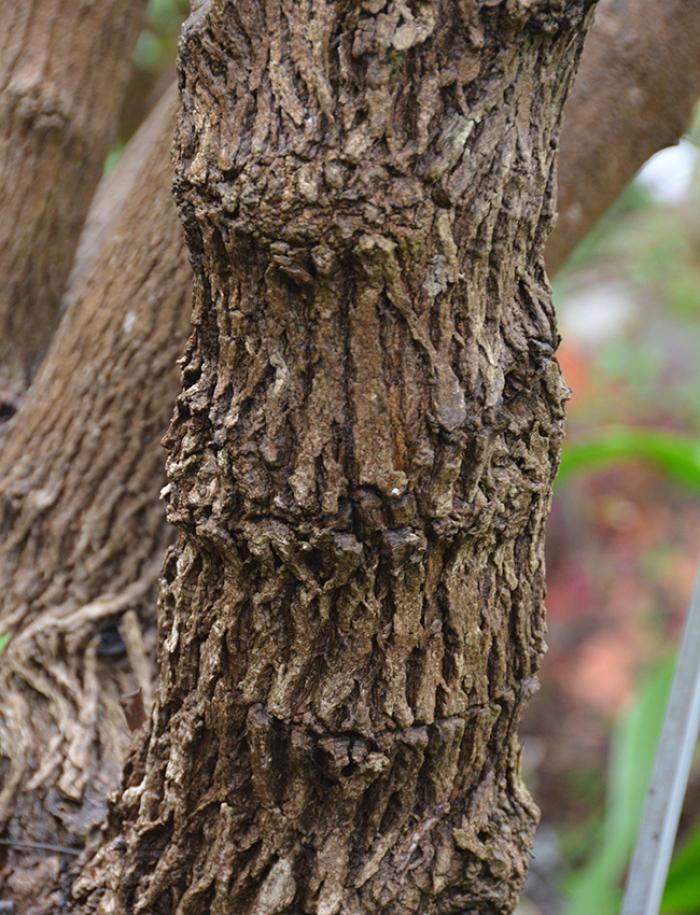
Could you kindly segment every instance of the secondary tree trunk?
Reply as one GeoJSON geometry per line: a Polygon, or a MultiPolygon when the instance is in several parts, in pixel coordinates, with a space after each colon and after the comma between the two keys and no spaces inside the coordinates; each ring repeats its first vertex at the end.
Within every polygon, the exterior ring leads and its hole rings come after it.
{"type": "MultiPolygon", "coordinates": [[[[114,167],[101,180],[95,192],[83,229],[73,262],[64,299],[64,307],[82,295],[86,278],[92,275],[91,282],[98,283],[100,274],[93,271],[95,261],[110,237],[114,235],[122,213],[127,207],[136,214],[137,201],[156,199],[156,207],[164,207],[168,224],[162,227],[168,237],[173,231],[171,223],[178,218],[175,206],[168,206],[168,198],[172,197],[172,142],[176,121],[176,83],[172,81],[121,153],[114,167]],[[152,156],[154,148],[160,149],[162,167],[145,172],[142,167],[145,160],[152,156]]],[[[187,258],[183,235],[180,230],[177,235],[182,244],[168,252],[168,261],[159,260],[155,268],[166,279],[187,258]]],[[[156,321],[156,304],[161,305],[161,298],[145,300],[139,297],[134,301],[124,302],[113,300],[115,312],[123,312],[128,307],[136,308],[145,315],[148,310],[156,321]]],[[[189,322],[189,309],[185,309],[180,331],[170,344],[173,363],[181,355],[189,322]]],[[[140,223],[134,222],[130,228],[133,249],[141,249],[146,242],[140,231],[140,223]]],[[[187,290],[181,293],[186,299],[190,294],[190,273],[182,271],[187,290]]],[[[149,219],[144,222],[145,231],[149,232],[149,219]]],[[[176,398],[174,393],[170,398],[171,406],[176,398]]],[[[108,275],[104,280],[106,285],[111,281],[108,275]]]]}
{"type": "MultiPolygon", "coordinates": [[[[168,536],[157,494],[163,482],[163,452],[157,445],[172,411],[173,389],[178,382],[171,339],[182,340],[189,310],[189,265],[183,255],[182,231],[173,211],[169,155],[156,143],[136,177],[134,193],[60,325],[44,365],[7,430],[0,453],[0,632],[13,636],[0,657],[0,833],[16,847],[0,846],[0,896],[14,900],[17,912],[58,911],[51,890],[65,857],[23,847],[28,841],[80,845],[104,819],[106,793],[116,785],[129,735],[119,703],[121,695],[141,686],[145,708],[150,704],[156,585],[168,536]]],[[[172,104],[156,113],[169,146],[172,104]]]]}
{"type": "Polygon", "coordinates": [[[0,277],[0,419],[13,412],[48,345],[57,322],[60,303],[81,230],[113,136],[131,66],[131,53],[141,22],[145,0],[70,0],[36,0],[4,3],[0,47],[0,277]]]}
{"type": "Polygon", "coordinates": [[[536,812],[520,781],[516,729],[522,705],[534,689],[543,640],[543,531],[558,454],[565,392],[554,357],[557,335],[543,267],[544,240],[552,219],[553,163],[560,113],[583,39],[590,2],[367,4],[207,2],[191,16],[182,45],[179,199],[195,271],[194,333],[183,366],[183,388],[168,438],[169,517],[181,534],[166,560],[160,603],[160,691],[147,736],[130,757],[106,838],[75,887],[76,911],[147,913],[351,913],[509,912],[521,888],[536,812]]]}

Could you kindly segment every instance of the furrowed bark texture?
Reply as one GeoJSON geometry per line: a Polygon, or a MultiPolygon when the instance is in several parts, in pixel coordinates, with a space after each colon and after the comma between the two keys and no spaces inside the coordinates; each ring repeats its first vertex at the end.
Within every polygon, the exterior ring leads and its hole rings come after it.
{"type": "Polygon", "coordinates": [[[39,0],[5,4],[0,42],[0,198],[3,207],[0,234],[0,412],[12,413],[47,347],[58,320],[59,307],[82,226],[115,130],[130,66],[131,52],[139,29],[145,4],[144,0],[73,0],[39,0]]]}
{"type": "Polygon", "coordinates": [[[700,91],[700,3],[683,0],[604,0],[600,6],[564,116],[559,169],[558,222],[547,249],[547,270],[554,273],[577,244],[595,224],[639,168],[657,151],[677,142],[689,122],[700,91]]]}
{"type": "MultiPolygon", "coordinates": [[[[0,549],[4,593],[0,632],[8,631],[10,620],[19,636],[32,627],[20,653],[20,644],[7,650],[6,661],[19,669],[27,658],[30,667],[52,669],[63,648],[63,640],[41,648],[31,640],[42,629],[41,614],[47,614],[47,630],[54,629],[52,603],[45,599],[27,600],[26,594],[32,567],[48,569],[50,577],[87,583],[77,606],[90,605],[92,598],[123,591],[142,577],[142,568],[158,569],[167,535],[157,494],[163,483],[158,442],[178,390],[176,372],[149,386],[151,347],[132,353],[127,364],[99,336],[90,332],[98,301],[111,324],[109,340],[114,341],[126,317],[157,334],[162,319],[168,338],[158,337],[159,364],[176,360],[182,349],[189,324],[189,272],[183,268],[185,253],[177,231],[175,210],[168,208],[170,178],[166,164],[173,124],[152,118],[162,162],[143,172],[124,206],[132,215],[124,224],[120,242],[111,241],[110,253],[91,275],[89,296],[76,291],[97,251],[88,238],[68,298],[78,300],[70,327],[80,331],[73,343],[68,329],[59,330],[59,342],[47,358],[79,348],[86,369],[84,380],[114,378],[114,390],[126,392],[109,398],[101,405],[103,429],[122,429],[119,445],[109,433],[97,439],[85,435],[82,395],[77,397],[76,380],[65,377],[64,397],[41,381],[27,399],[16,424],[8,427],[8,454],[23,456],[15,472],[5,463],[1,484],[7,503],[18,506],[12,515],[4,512],[5,524],[22,530],[24,563],[11,558],[13,538],[4,537],[0,549]],[[82,468],[98,462],[110,480],[110,494],[120,513],[120,540],[137,561],[110,565],[116,583],[94,566],[94,553],[89,549],[59,553],[56,546],[66,534],[61,504],[69,505],[76,492],[75,480],[55,509],[44,513],[42,523],[34,525],[37,509],[27,494],[35,481],[60,478],[70,457],[82,468]],[[62,421],[65,437],[41,449],[24,433],[23,428],[39,429],[51,403],[50,422],[62,421]],[[135,285],[125,281],[121,274],[153,244],[159,253],[135,285]],[[126,452],[143,454],[150,470],[130,479],[117,468],[126,452]],[[141,403],[141,421],[132,424],[135,402],[147,390],[151,395],[141,403]],[[20,605],[29,607],[23,623],[17,622],[13,600],[18,596],[20,605]],[[157,240],[149,212],[159,213],[161,240],[157,240]],[[140,295],[138,283],[148,279],[148,295],[140,295]],[[13,573],[23,580],[13,585],[13,573]]],[[[9,698],[6,706],[23,710],[0,720],[0,746],[11,748],[0,769],[0,786],[4,786],[2,819],[14,839],[82,844],[87,831],[77,816],[66,830],[65,818],[49,815],[50,798],[61,794],[36,775],[46,747],[69,744],[61,723],[66,709],[63,690],[48,689],[41,700],[44,712],[32,717],[33,691],[26,692],[24,675],[8,674],[1,687],[9,698]]],[[[636,10],[629,3],[617,7],[627,20],[607,38],[602,16],[593,28],[589,43],[609,50],[605,57],[584,51],[581,77],[591,88],[585,93],[574,92],[567,106],[563,162],[560,156],[560,197],[566,201],[577,196],[585,204],[585,184],[567,164],[567,157],[581,155],[595,173],[609,175],[602,161],[616,158],[596,142],[596,130],[609,123],[603,107],[592,122],[586,112],[586,99],[603,98],[608,65],[621,55],[627,33],[639,35],[639,46],[648,49],[653,38],[659,39],[653,13],[660,8],[636,10]],[[578,104],[587,129],[578,129],[578,104]],[[575,142],[566,143],[566,130],[575,134],[575,142]]],[[[96,820],[107,789],[112,786],[126,738],[105,737],[88,715],[82,720],[72,712],[71,741],[89,747],[101,761],[102,778],[91,781],[96,820]]],[[[684,48],[692,44],[698,31],[689,29],[675,36],[677,44],[637,56],[636,67],[644,66],[644,73],[628,68],[615,75],[621,97],[626,97],[637,79],[648,86],[663,49],[665,71],[686,58],[684,48]]],[[[58,858],[13,852],[3,878],[19,901],[19,883],[29,887],[27,899],[35,905],[36,860],[46,860],[52,872],[58,869],[58,858]]],[[[116,709],[115,698],[132,685],[121,665],[99,661],[102,699],[116,709]],[[113,685],[106,685],[105,677],[115,677],[113,685]]],[[[578,241],[581,222],[563,220],[548,243],[549,265],[578,241]],[[565,233],[561,245],[557,241],[557,232],[565,233]]],[[[106,619],[120,621],[120,612],[81,619],[79,643],[88,644],[103,631],[106,619]]],[[[662,94],[676,85],[670,77],[657,84],[656,115],[649,106],[643,112],[657,118],[673,110],[674,100],[662,94]]],[[[620,158],[630,178],[640,161],[637,154],[620,158]]],[[[92,225],[103,225],[102,204],[98,199],[92,225]]],[[[138,600],[138,612],[153,613],[147,597],[138,600]]],[[[55,779],[61,779],[64,764],[55,764],[55,779]]],[[[120,170],[130,171],[125,153],[120,170]]],[[[625,137],[618,132],[615,142],[625,143],[625,137]]],[[[658,135],[653,152],[665,138],[658,135]]],[[[58,664],[74,665],[74,657],[58,664]]]]}
{"type": "MultiPolygon", "coordinates": [[[[91,295],[80,295],[76,311],[84,309],[84,316],[66,327],[82,329],[72,344],[69,330],[60,331],[61,341],[48,359],[78,347],[87,367],[86,378],[117,378],[114,390],[124,390],[130,378],[135,383],[124,396],[114,396],[101,408],[110,414],[102,420],[106,428],[121,429],[129,443],[116,447],[110,434],[96,441],[84,436],[82,398],[76,396],[74,384],[66,385],[64,397],[59,398],[56,387],[48,399],[43,381],[29,397],[14,429],[9,428],[8,454],[22,454],[22,466],[13,475],[5,464],[2,485],[6,491],[20,487],[24,492],[20,508],[13,516],[16,525],[24,530],[26,561],[14,567],[3,558],[5,594],[0,631],[7,631],[10,619],[19,633],[32,626],[35,633],[42,629],[38,621],[42,612],[52,616],[52,604],[46,600],[28,601],[30,610],[23,624],[17,624],[12,600],[19,594],[20,605],[27,603],[25,592],[32,565],[50,570],[50,575],[83,582],[95,581],[85,592],[90,598],[123,589],[140,578],[142,566],[157,569],[167,536],[157,494],[163,481],[157,442],[176,395],[176,373],[151,388],[151,395],[142,405],[142,421],[131,424],[135,401],[147,387],[148,365],[138,363],[140,353],[132,353],[126,372],[123,362],[115,368],[115,358],[101,337],[89,333],[97,302],[109,311],[111,341],[129,312],[140,326],[158,329],[162,308],[164,327],[169,328],[166,340],[159,337],[159,352],[164,360],[176,360],[184,343],[190,308],[182,307],[188,294],[189,272],[182,268],[185,256],[175,224],[175,210],[168,208],[170,178],[166,164],[172,126],[168,119],[155,114],[149,129],[161,151],[162,163],[143,172],[124,206],[132,212],[118,246],[113,244],[110,255],[91,276],[91,295]],[[121,539],[140,560],[121,565],[122,577],[112,585],[108,575],[94,574],[90,549],[58,555],[56,545],[65,534],[62,508],[44,514],[43,524],[33,525],[36,509],[26,495],[33,482],[64,473],[66,455],[74,455],[82,468],[94,460],[105,468],[108,462],[118,464],[125,450],[145,455],[150,471],[139,476],[140,483],[121,477],[119,470],[107,470],[114,499],[119,508],[121,539]],[[130,265],[135,252],[144,252],[153,241],[154,222],[136,216],[145,201],[150,203],[148,208],[159,214],[162,236],[173,240],[159,245],[158,256],[148,269],[149,295],[140,295],[137,285],[121,281],[122,264],[130,265]],[[66,435],[57,454],[53,448],[37,448],[22,430],[39,428],[46,418],[45,404],[51,403],[53,414],[61,414],[66,435]],[[18,586],[12,585],[12,568],[26,580],[18,586]],[[90,461],[80,457],[84,449],[90,447],[90,461]],[[156,521],[142,522],[145,515],[156,521]]],[[[596,161],[596,174],[608,174],[600,167],[603,160],[611,158],[596,142],[596,129],[608,122],[603,109],[593,123],[586,116],[586,98],[603,97],[607,68],[621,53],[626,33],[639,34],[640,47],[648,47],[654,34],[659,40],[652,11],[644,9],[641,17],[627,4],[617,9],[626,16],[625,25],[608,34],[604,27],[606,18],[599,15],[583,57],[580,78],[592,88],[583,95],[575,90],[567,106],[568,120],[564,130],[564,158],[560,160],[560,195],[566,202],[576,194],[585,203],[584,184],[567,164],[567,156],[576,156],[580,146],[584,161],[596,161]],[[609,51],[603,59],[591,50],[604,47],[609,51]],[[578,128],[578,104],[586,130],[578,128]],[[567,144],[567,127],[577,139],[567,144]]],[[[47,802],[46,785],[36,776],[41,750],[32,756],[20,748],[12,772],[15,796],[22,798],[10,834],[19,841],[23,839],[81,843],[85,833],[77,818],[67,831],[63,819],[39,813],[47,802]],[[27,828],[33,822],[41,822],[41,828],[27,828]]],[[[4,729],[2,739],[8,747],[44,747],[61,738],[63,694],[59,689],[41,699],[58,707],[49,714],[50,736],[42,714],[32,718],[27,701],[15,731],[4,729]],[[13,745],[14,733],[22,734],[22,740],[13,745]]],[[[94,800],[101,805],[106,787],[111,786],[125,742],[95,734],[93,721],[74,721],[73,740],[87,744],[96,739],[95,754],[104,760],[102,781],[93,781],[94,800]],[[77,738],[78,728],[84,728],[86,736],[77,738]]],[[[565,219],[548,243],[548,263],[558,256],[550,252],[574,245],[582,224],[575,220],[573,236],[565,219]],[[557,232],[564,233],[564,242],[557,243],[557,232]]],[[[106,688],[101,678],[103,694],[117,697],[134,681],[126,678],[120,665],[100,663],[100,677],[114,674],[117,683],[106,688]]],[[[672,53],[665,47],[664,72],[685,58],[683,48],[693,41],[698,31],[690,29],[678,36],[672,53]]],[[[90,621],[83,617],[81,641],[87,643],[104,628],[105,617],[99,613],[90,621]]],[[[657,86],[658,117],[673,110],[672,100],[661,94],[673,88],[675,80],[663,79],[657,86]]],[[[650,83],[651,64],[658,66],[659,51],[637,57],[637,64],[646,68],[639,78],[644,86],[650,83]]],[[[32,876],[35,859],[23,854],[12,855],[10,872],[17,887],[19,865],[24,864],[32,876]]],[[[637,77],[629,68],[615,76],[621,95],[625,98],[637,77]]],[[[39,649],[30,636],[22,650],[31,665],[42,665],[39,649]]],[[[26,696],[22,679],[11,676],[2,684],[7,696],[14,688],[26,696]]],[[[631,176],[640,157],[624,155],[620,160],[631,176]]],[[[11,819],[12,790],[5,793],[4,824],[11,819]]],[[[47,655],[45,665],[50,668],[63,643],[58,643],[47,655]]],[[[138,603],[139,611],[151,612],[146,597],[138,603]]],[[[144,363],[152,357],[150,346],[143,348],[144,363]]],[[[88,268],[84,266],[76,272],[75,286],[88,268]]],[[[96,256],[95,245],[87,254],[84,264],[96,256]]],[[[0,548],[1,555],[13,541],[6,538],[0,548]]],[[[133,148],[144,148],[143,133],[133,148]]],[[[126,155],[120,169],[131,170],[126,155]]],[[[66,489],[66,503],[74,496],[74,490],[66,489]]],[[[92,224],[100,224],[103,219],[97,211],[92,224]]],[[[615,142],[624,143],[626,137],[618,132],[615,142]]],[[[59,765],[55,770],[59,779],[63,769],[59,765]]],[[[10,699],[7,706],[15,706],[16,699],[10,699]]],[[[665,138],[656,136],[657,147],[665,138]]],[[[57,858],[52,858],[51,867],[57,866],[57,858]]],[[[119,572],[119,563],[111,567],[119,572]]],[[[104,208],[98,200],[97,210],[104,208]]]]}
{"type": "MultiPolygon", "coordinates": [[[[0,458],[0,632],[13,635],[0,657],[0,834],[19,848],[0,847],[0,896],[14,900],[17,912],[57,912],[52,890],[64,857],[20,848],[22,843],[37,841],[80,846],[103,819],[106,793],[116,786],[129,736],[119,702],[121,696],[141,686],[145,707],[150,704],[154,626],[155,587],[169,533],[157,495],[163,484],[163,453],[158,444],[172,410],[172,391],[178,380],[171,339],[181,339],[189,311],[189,266],[183,254],[182,228],[172,216],[171,165],[162,148],[154,146],[137,177],[131,198],[59,328],[43,367],[6,431],[0,458]]],[[[172,111],[166,107],[158,115],[170,145],[172,111]]]]}
{"type": "Polygon", "coordinates": [[[160,691],[147,736],[130,756],[106,837],[73,889],[77,911],[148,913],[352,913],[509,912],[522,884],[536,812],[520,780],[516,729],[522,704],[533,690],[543,642],[543,529],[557,462],[565,393],[553,352],[558,340],[541,255],[552,216],[553,159],[561,109],[583,39],[588,3],[398,4],[216,3],[201,4],[185,29],[181,53],[179,199],[195,268],[195,331],[183,364],[183,388],[168,436],[169,517],[181,534],[166,560],[160,603],[160,691]]]}

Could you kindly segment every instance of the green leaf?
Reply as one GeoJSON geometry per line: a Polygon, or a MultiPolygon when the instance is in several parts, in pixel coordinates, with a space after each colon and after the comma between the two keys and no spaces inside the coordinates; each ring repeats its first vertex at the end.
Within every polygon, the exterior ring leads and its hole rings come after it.
{"type": "Polygon", "coordinates": [[[116,139],[106,157],[103,167],[103,173],[107,174],[114,168],[120,157],[124,147],[124,143],[116,139]]]}
{"type": "Polygon", "coordinates": [[[556,483],[558,487],[573,473],[589,471],[619,461],[640,459],[648,461],[660,468],[669,478],[691,489],[700,491],[700,441],[686,437],[659,431],[621,427],[614,427],[593,439],[567,444],[564,449],[556,483]]]}
{"type": "Polygon", "coordinates": [[[148,29],[144,29],[139,35],[136,42],[133,53],[133,62],[139,68],[147,72],[156,72],[163,67],[163,63],[164,51],[162,42],[158,35],[148,29]]]}
{"type": "Polygon", "coordinates": [[[700,824],[698,824],[690,836],[674,856],[670,867],[662,903],[662,911],[668,915],[696,915],[700,910],[700,824]]]}
{"type": "Polygon", "coordinates": [[[5,635],[0,635],[0,651],[1,653],[4,649],[9,640],[10,636],[9,634],[3,634],[5,635]]]}

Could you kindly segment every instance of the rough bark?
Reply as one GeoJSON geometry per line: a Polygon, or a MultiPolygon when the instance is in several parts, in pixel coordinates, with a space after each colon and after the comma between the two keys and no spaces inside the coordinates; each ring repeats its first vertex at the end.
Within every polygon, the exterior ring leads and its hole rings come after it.
{"type": "Polygon", "coordinates": [[[60,303],[84,219],[114,133],[130,68],[131,51],[141,23],[145,0],[72,0],[38,0],[4,4],[0,43],[0,199],[3,203],[0,224],[0,403],[0,412],[12,413],[46,349],[57,322],[60,303]]]}
{"type": "Polygon", "coordinates": [[[565,392],[554,357],[557,335],[543,264],[543,244],[553,216],[553,161],[561,109],[583,39],[588,2],[368,4],[209,2],[199,6],[182,39],[178,196],[195,270],[194,333],[183,361],[183,387],[167,439],[168,512],[181,537],[166,559],[159,608],[160,689],[148,733],[130,756],[105,841],[74,888],[77,910],[141,913],[511,912],[523,880],[536,812],[520,780],[516,730],[521,707],[534,688],[543,639],[543,531],[558,454],[565,392]]]}
{"type": "Polygon", "coordinates": [[[564,116],[559,169],[559,219],[547,249],[547,265],[550,272],[556,271],[577,243],[585,236],[639,168],[655,152],[677,142],[688,123],[700,91],[700,3],[683,0],[605,0],[599,9],[564,116]]]}
{"type": "MultiPolygon", "coordinates": [[[[181,339],[189,308],[188,275],[179,222],[172,218],[171,165],[162,147],[155,144],[136,178],[134,190],[82,289],[64,317],[45,362],[7,430],[0,456],[0,632],[13,635],[0,657],[0,831],[4,841],[19,845],[0,847],[0,894],[16,902],[16,911],[57,911],[49,888],[65,857],[22,848],[28,841],[80,845],[103,819],[106,792],[115,787],[129,735],[118,700],[140,685],[147,708],[150,704],[156,584],[169,535],[156,494],[163,483],[163,456],[158,444],[172,409],[172,391],[178,380],[171,339],[181,339]],[[157,186],[162,193],[145,196],[157,186]]],[[[159,111],[160,127],[170,147],[171,109],[159,111]]]]}
{"type": "MultiPolygon", "coordinates": [[[[65,770],[60,763],[47,777],[39,775],[45,747],[69,745],[62,722],[65,706],[63,691],[50,684],[36,717],[31,710],[37,696],[17,669],[51,667],[66,645],[62,638],[47,647],[34,641],[44,627],[42,616],[47,613],[47,632],[55,631],[50,591],[33,599],[29,590],[34,569],[47,569],[47,578],[79,583],[71,600],[59,613],[98,602],[94,617],[82,616],[77,644],[90,645],[110,620],[117,624],[121,617],[100,602],[103,596],[141,588],[144,568],[154,581],[167,537],[158,493],[164,481],[158,442],[178,393],[176,372],[158,374],[182,352],[189,322],[189,272],[174,209],[169,206],[171,180],[166,164],[173,126],[161,110],[131,145],[118,168],[122,190],[147,149],[146,133],[153,138],[149,165],[138,172],[138,182],[116,209],[128,213],[117,226],[103,214],[118,176],[113,176],[91,215],[91,225],[108,226],[109,247],[93,270],[88,265],[98,254],[87,236],[71,290],[71,321],[61,328],[44,372],[7,430],[6,456],[0,465],[0,504],[4,505],[5,535],[0,543],[0,633],[13,630],[18,642],[6,650],[2,688],[5,708],[21,710],[3,718],[0,704],[0,747],[8,748],[0,766],[3,824],[12,840],[83,844],[87,831],[80,816],[54,818],[50,812],[53,797],[63,798],[57,786],[65,770]],[[67,517],[75,531],[79,513],[97,505],[109,486],[109,505],[117,506],[120,547],[98,559],[98,547],[63,550],[67,517]],[[154,346],[129,352],[129,360],[123,359],[122,327],[132,324],[155,336],[154,346]],[[108,483],[101,489],[94,487],[77,502],[80,473],[97,464],[108,483]],[[30,497],[30,489],[49,479],[57,501],[44,509],[30,497]],[[40,449],[30,434],[48,423],[55,431],[40,449]],[[126,474],[126,454],[143,456],[137,479],[126,474]],[[87,413],[100,421],[103,434],[85,435],[87,413]],[[84,393],[96,380],[101,386],[97,398],[87,411],[84,393]],[[65,489],[59,483],[72,461],[77,469],[65,489]],[[148,381],[154,352],[158,379],[148,381]],[[110,329],[103,336],[91,330],[99,324],[110,329]],[[141,264],[131,281],[127,275],[134,263],[141,264]],[[90,276],[88,293],[81,289],[86,273],[90,276]],[[141,294],[139,283],[147,281],[146,294],[141,294]],[[119,549],[130,559],[121,563],[119,549]],[[138,408],[141,420],[131,422],[138,408]],[[70,373],[80,362],[85,369],[70,373]],[[55,432],[60,417],[62,434],[55,432]]],[[[100,776],[90,779],[98,819],[105,792],[114,785],[126,736],[104,736],[88,715],[84,721],[72,711],[71,740],[90,749],[84,771],[96,772],[94,759],[100,759],[100,776]]],[[[104,661],[113,629],[107,631],[98,667],[101,701],[112,710],[106,718],[117,723],[116,698],[135,682],[121,663],[104,661]]],[[[18,850],[10,854],[4,874],[18,894],[21,867],[31,884],[37,858],[18,850]]],[[[595,146],[595,130],[578,131],[575,104],[569,106],[569,126],[584,149],[597,151],[599,165],[608,152],[595,146]]],[[[560,167],[563,198],[585,197],[585,188],[563,161],[560,167]]],[[[607,64],[619,54],[614,41],[604,66],[594,65],[584,51],[589,81],[595,78],[605,85],[607,64]]],[[[72,652],[61,661],[75,682],[81,682],[84,654],[72,652]]],[[[153,613],[145,588],[135,602],[139,615],[153,613]]],[[[648,30],[641,46],[654,34],[652,8],[639,21],[648,30]]],[[[630,70],[616,78],[621,93],[625,95],[630,70]]],[[[668,67],[683,58],[666,50],[668,67]]],[[[55,870],[60,859],[39,855],[55,870]]],[[[640,55],[639,64],[656,60],[655,55],[640,55]]],[[[689,31],[678,41],[694,41],[689,31]]],[[[634,157],[623,158],[633,171],[634,157]]],[[[606,122],[602,111],[595,124],[606,122]]],[[[569,233],[567,247],[577,239],[569,233]]],[[[673,83],[661,81],[662,91],[673,83]]]]}

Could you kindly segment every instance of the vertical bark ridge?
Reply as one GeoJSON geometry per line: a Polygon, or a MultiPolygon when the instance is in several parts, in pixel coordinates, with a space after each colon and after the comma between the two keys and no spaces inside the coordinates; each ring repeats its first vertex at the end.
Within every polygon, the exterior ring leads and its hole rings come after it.
{"type": "Polygon", "coordinates": [[[42,0],[38,2],[8,4],[0,37],[0,198],[3,206],[0,236],[0,274],[4,279],[0,293],[0,404],[8,415],[13,412],[48,345],[58,320],[59,308],[84,219],[115,129],[130,68],[131,53],[142,19],[145,0],[104,0],[98,3],[42,0]]]}
{"type": "Polygon", "coordinates": [[[167,438],[168,516],[181,535],[167,555],[160,597],[159,692],[147,736],[130,756],[105,838],[72,890],[79,910],[144,913],[325,913],[510,912],[522,884],[536,812],[520,781],[516,730],[522,704],[533,691],[543,643],[543,529],[556,468],[565,394],[554,355],[558,338],[541,256],[552,217],[552,168],[561,108],[577,62],[591,3],[338,3],[267,0],[266,4],[205,2],[194,11],[182,40],[178,197],[195,270],[194,333],[183,361],[181,394],[167,438]]]}
{"type": "MultiPolygon", "coordinates": [[[[171,539],[157,495],[164,482],[163,459],[158,443],[172,410],[177,382],[174,347],[186,337],[190,269],[185,258],[182,231],[172,213],[171,166],[164,145],[170,145],[173,101],[156,111],[156,138],[134,181],[134,190],[79,291],[75,291],[46,360],[15,417],[7,424],[0,460],[0,632],[12,636],[0,657],[0,827],[7,840],[81,846],[104,818],[106,794],[115,786],[129,737],[120,704],[122,695],[141,687],[146,708],[150,703],[154,626],[153,604],[165,546],[171,539]]],[[[52,892],[63,859],[59,856],[0,848],[0,896],[7,892],[19,911],[56,912],[57,901],[52,892]]]]}

